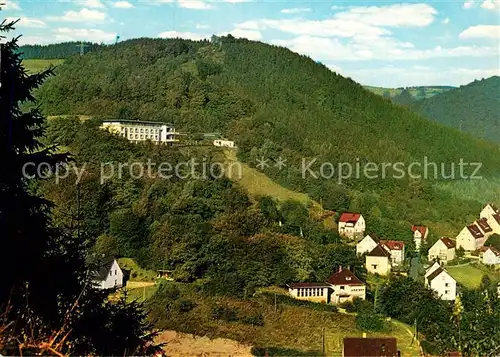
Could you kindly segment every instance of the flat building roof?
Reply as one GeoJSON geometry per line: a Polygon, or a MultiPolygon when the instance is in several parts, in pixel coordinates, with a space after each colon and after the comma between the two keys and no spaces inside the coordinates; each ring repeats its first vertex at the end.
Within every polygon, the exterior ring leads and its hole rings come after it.
{"type": "Polygon", "coordinates": [[[134,124],[144,124],[161,125],[165,125],[174,126],[174,124],[170,123],[161,122],[157,121],[151,121],[133,120],[113,119],[108,119],[106,120],[102,120],[103,123],[109,123],[116,122],[134,124]]]}

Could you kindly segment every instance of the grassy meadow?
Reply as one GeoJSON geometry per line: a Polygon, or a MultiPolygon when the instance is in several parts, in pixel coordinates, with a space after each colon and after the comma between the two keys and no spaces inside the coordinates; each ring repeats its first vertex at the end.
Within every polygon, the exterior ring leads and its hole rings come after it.
{"type": "Polygon", "coordinates": [[[478,288],[480,285],[482,277],[486,274],[489,276],[492,281],[500,281],[500,270],[495,271],[487,269],[486,267],[477,263],[463,265],[446,267],[451,276],[457,280],[457,282],[463,285],[468,288],[478,288]]]}
{"type": "Polygon", "coordinates": [[[64,59],[23,59],[23,64],[29,73],[37,73],[47,69],[52,66],[56,66],[63,63],[64,59]]]}

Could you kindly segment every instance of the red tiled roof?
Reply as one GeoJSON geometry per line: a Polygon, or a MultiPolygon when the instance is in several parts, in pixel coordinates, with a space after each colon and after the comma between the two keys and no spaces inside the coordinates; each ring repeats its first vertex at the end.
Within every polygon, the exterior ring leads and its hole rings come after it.
{"type": "Polygon", "coordinates": [[[346,357],[393,357],[398,356],[397,346],[397,342],[396,338],[361,338],[347,337],[343,339],[344,348],[343,346],[343,356],[346,357]]]}
{"type": "Polygon", "coordinates": [[[369,256],[388,257],[388,258],[391,256],[389,252],[388,252],[379,244],[369,253],[366,255],[369,256]]]}
{"type": "Polygon", "coordinates": [[[324,283],[310,283],[304,282],[306,283],[298,283],[290,284],[289,287],[293,289],[296,288],[307,288],[307,287],[311,288],[326,287],[330,287],[324,283]]]}
{"type": "Polygon", "coordinates": [[[469,231],[475,239],[479,239],[484,237],[483,233],[481,231],[477,225],[475,224],[474,224],[467,226],[467,227],[469,231]]]}
{"type": "Polygon", "coordinates": [[[482,218],[478,220],[477,219],[476,223],[480,228],[483,232],[487,233],[492,232],[492,228],[489,225],[486,218],[482,218]]]}
{"type": "Polygon", "coordinates": [[[404,249],[405,244],[403,241],[387,240],[382,240],[381,239],[380,244],[384,245],[391,250],[400,250],[404,249]]]}
{"type": "Polygon", "coordinates": [[[362,281],[353,274],[350,270],[346,269],[342,269],[342,270],[330,276],[327,280],[327,282],[333,285],[365,285],[362,281]]]}
{"type": "Polygon", "coordinates": [[[456,243],[452,240],[451,239],[446,237],[442,237],[440,240],[445,244],[448,249],[454,248],[456,247],[456,243]]]}
{"type": "Polygon", "coordinates": [[[357,222],[359,219],[361,215],[362,214],[356,213],[343,213],[340,217],[339,222],[347,223],[348,222],[357,222]]]}
{"type": "Polygon", "coordinates": [[[424,226],[413,225],[412,227],[412,231],[414,232],[418,230],[420,232],[422,236],[425,236],[426,230],[427,232],[427,228],[428,227],[424,226]]]}

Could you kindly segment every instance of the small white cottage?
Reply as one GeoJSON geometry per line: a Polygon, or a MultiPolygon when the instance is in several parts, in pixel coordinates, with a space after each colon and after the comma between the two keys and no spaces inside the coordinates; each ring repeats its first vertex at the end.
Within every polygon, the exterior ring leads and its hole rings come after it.
{"type": "Polygon", "coordinates": [[[123,272],[115,258],[107,258],[101,262],[97,275],[94,281],[98,289],[106,289],[119,288],[123,286],[124,278],[123,272]]]}
{"type": "Polygon", "coordinates": [[[455,300],[456,296],[456,280],[442,267],[437,263],[429,268],[425,275],[425,282],[426,286],[435,291],[441,300],[445,300],[450,301],[455,300]]]}
{"type": "Polygon", "coordinates": [[[367,234],[362,240],[357,243],[356,247],[356,251],[357,255],[360,255],[371,252],[378,244],[379,240],[374,234],[367,234]]]}

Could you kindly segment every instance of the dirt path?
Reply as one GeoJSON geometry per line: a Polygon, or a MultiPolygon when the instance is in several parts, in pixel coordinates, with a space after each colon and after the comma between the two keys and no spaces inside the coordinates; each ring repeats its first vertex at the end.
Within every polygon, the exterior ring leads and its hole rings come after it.
{"type": "Polygon", "coordinates": [[[134,289],[146,287],[155,285],[155,283],[153,282],[148,282],[132,281],[128,281],[126,285],[126,288],[129,289],[134,289]]]}
{"type": "Polygon", "coordinates": [[[154,342],[161,343],[166,343],[163,349],[166,355],[174,357],[187,356],[191,357],[194,356],[224,356],[251,357],[251,346],[241,344],[236,341],[228,339],[218,338],[212,340],[207,337],[202,337],[168,330],[161,332],[154,342]]]}

